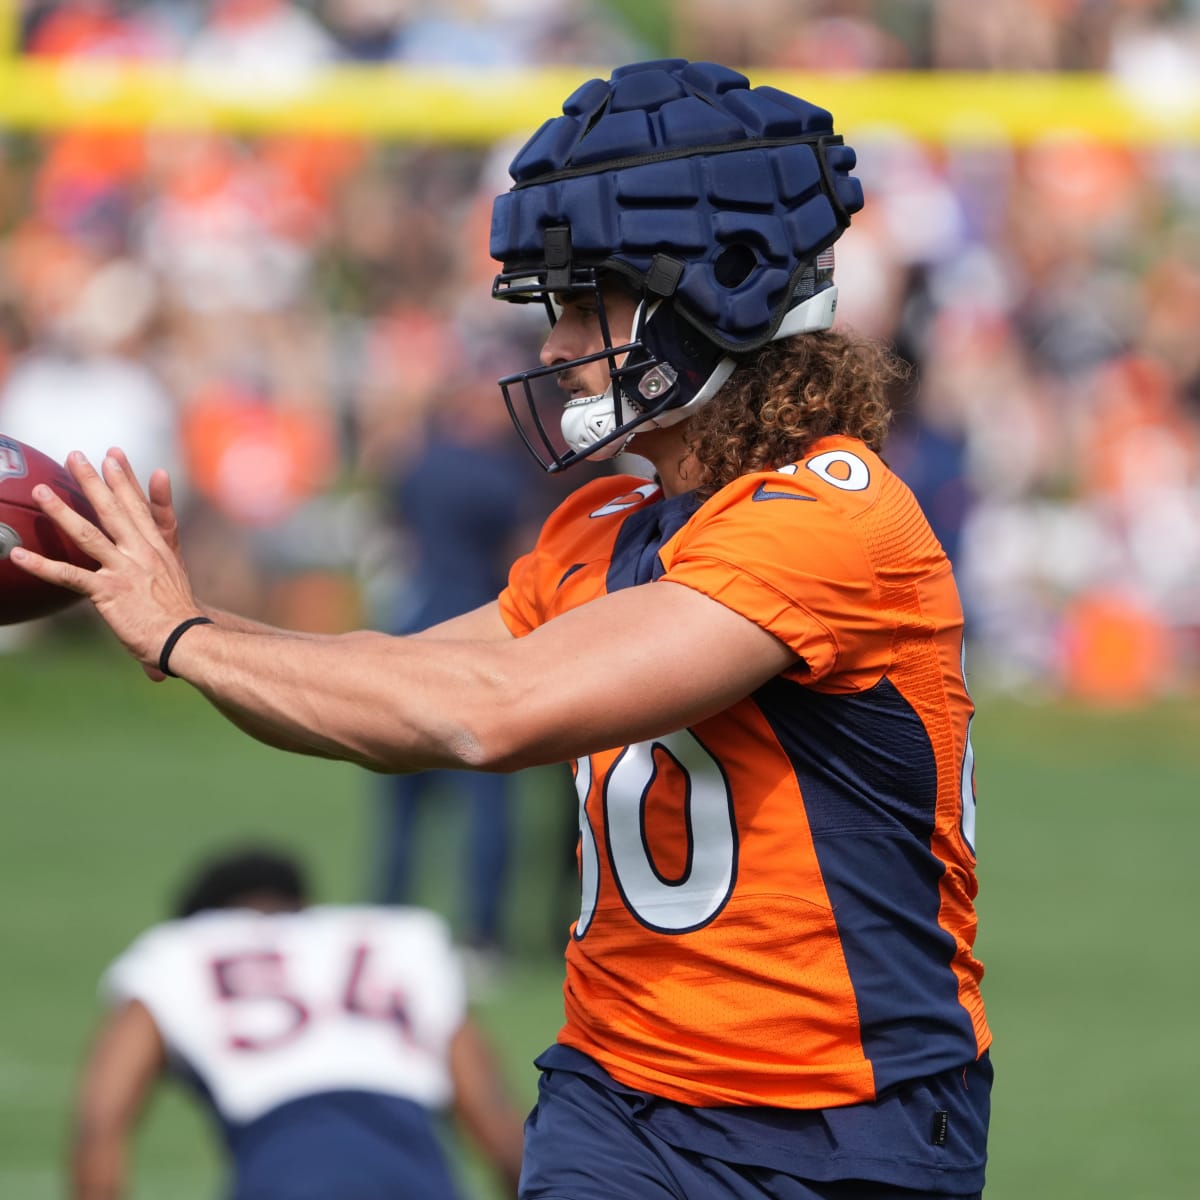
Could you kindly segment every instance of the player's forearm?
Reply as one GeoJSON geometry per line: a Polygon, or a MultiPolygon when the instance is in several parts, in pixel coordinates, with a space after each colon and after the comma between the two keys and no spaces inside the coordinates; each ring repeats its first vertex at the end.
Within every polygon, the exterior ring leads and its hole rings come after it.
{"type": "Polygon", "coordinates": [[[126,1190],[126,1138],[117,1132],[85,1128],[78,1130],[72,1151],[71,1174],[71,1200],[121,1200],[126,1190]]]}
{"type": "Polygon", "coordinates": [[[475,1143],[495,1169],[509,1194],[515,1197],[518,1190],[523,1148],[523,1116],[515,1106],[490,1043],[473,1020],[467,1019],[460,1027],[450,1045],[450,1067],[454,1085],[455,1114],[475,1143]]]}
{"type": "Polygon", "coordinates": [[[486,668],[487,646],[371,635],[314,639],[277,632],[266,636],[207,624],[188,631],[171,656],[172,672],[196,686],[227,718],[264,743],[296,752],[355,762],[369,769],[392,772],[447,767],[506,768],[490,736],[482,736],[496,726],[493,714],[515,699],[510,688],[486,668]]]}
{"type": "MultiPolygon", "coordinates": [[[[285,730],[268,720],[264,720],[252,710],[239,708],[216,694],[208,694],[208,698],[218,712],[243,732],[265,744],[284,751],[320,757],[340,757],[325,749],[288,734],[285,730]]],[[[360,639],[385,638],[383,634],[367,631],[361,631],[340,635],[332,635],[290,631],[229,612],[212,606],[204,605],[201,610],[223,628],[233,632],[316,641],[356,638],[360,639]]]]}
{"type": "Polygon", "coordinates": [[[207,604],[200,604],[201,612],[224,628],[239,632],[292,637],[313,640],[325,640],[333,638],[355,637],[362,638],[381,637],[386,635],[370,631],[360,631],[344,634],[330,634],[289,630],[247,617],[207,604]]]}
{"type": "Polygon", "coordinates": [[[74,1132],[71,1155],[71,1181],[73,1200],[117,1200],[126,1190],[128,1146],[136,1121],[155,1080],[166,1065],[166,1050],[150,1010],[137,1000],[129,1000],[110,1013],[103,1023],[83,1067],[75,1109],[74,1132]]]}
{"type": "Polygon", "coordinates": [[[207,695],[208,700],[222,716],[242,732],[267,746],[287,752],[323,758],[339,757],[314,745],[310,745],[263,720],[253,713],[239,710],[215,696],[207,695]]]}
{"type": "Polygon", "coordinates": [[[507,1194],[515,1197],[518,1192],[522,1160],[523,1122],[509,1104],[497,1105],[491,1113],[476,1111],[470,1131],[474,1142],[492,1165],[507,1194]]]}

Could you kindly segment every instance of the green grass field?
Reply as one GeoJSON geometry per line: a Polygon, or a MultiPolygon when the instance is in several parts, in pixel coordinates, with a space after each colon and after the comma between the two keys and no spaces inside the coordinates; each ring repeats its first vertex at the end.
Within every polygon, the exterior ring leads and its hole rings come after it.
{"type": "MultiPolygon", "coordinates": [[[[1200,1039],[1196,1032],[1200,953],[1193,923],[1197,913],[1196,848],[1200,841],[1200,702],[1182,701],[1136,712],[1099,712],[980,696],[976,730],[981,896],[980,952],[988,968],[985,989],[996,1037],[997,1070],[988,1200],[1183,1200],[1196,1194],[1193,1146],[1200,1039]]],[[[158,919],[182,870],[201,852],[246,836],[286,841],[309,857],[323,900],[361,900],[368,894],[373,778],[353,768],[283,755],[259,746],[228,727],[184,684],[149,685],[134,664],[85,622],[0,656],[0,744],[3,748],[0,937],[5,950],[0,1031],[0,1195],[9,1200],[50,1200],[64,1195],[62,1166],[74,1072],[97,1017],[96,982],[103,967],[140,929],[158,919]]],[[[515,1093],[527,1102],[536,1086],[529,1060],[553,1036],[560,1012],[558,942],[569,914],[561,885],[562,831],[575,814],[556,774],[527,777],[519,809],[520,834],[511,909],[517,956],[480,1013],[500,1045],[515,1093]]],[[[174,1089],[165,1089],[147,1116],[136,1148],[136,1200],[202,1200],[215,1196],[220,1170],[206,1122],[174,1089]]],[[[424,899],[451,913],[457,848],[456,814],[448,809],[446,820],[430,828],[424,899]]],[[[466,1177],[478,1200],[492,1198],[487,1181],[467,1157],[466,1177]]]]}

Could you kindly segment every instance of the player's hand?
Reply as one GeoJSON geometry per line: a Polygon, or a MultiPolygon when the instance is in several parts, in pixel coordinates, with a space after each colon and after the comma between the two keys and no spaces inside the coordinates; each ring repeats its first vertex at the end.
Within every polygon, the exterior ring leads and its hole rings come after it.
{"type": "MultiPolygon", "coordinates": [[[[177,560],[181,568],[185,569],[180,542],[178,518],[174,508],[171,482],[168,473],[159,467],[150,474],[147,488],[148,496],[142,496],[149,508],[162,538],[177,560]]],[[[141,492],[140,486],[123,450],[118,447],[109,449],[109,455],[116,459],[136,489],[141,492]]],[[[148,678],[159,683],[166,678],[156,665],[143,663],[143,669],[148,678]]]]}
{"type": "MultiPolygon", "coordinates": [[[[159,467],[149,477],[147,503],[159,531],[165,543],[182,565],[183,561],[180,543],[178,519],[174,508],[171,481],[167,472],[159,467]]],[[[109,454],[117,458],[136,488],[137,480],[122,451],[115,447],[109,454]]]]}
{"type": "Polygon", "coordinates": [[[146,492],[141,487],[124,451],[119,446],[108,449],[108,457],[114,459],[125,474],[134,490],[148,508],[165,543],[182,565],[178,520],[174,507],[172,487],[169,475],[163,468],[155,469],[150,475],[146,492]]]}
{"type": "Polygon", "coordinates": [[[100,565],[92,571],[22,549],[11,556],[14,563],[42,580],[86,596],[123,644],[154,679],[163,678],[156,665],[164,640],[180,622],[201,613],[179,552],[178,530],[167,473],[157,470],[152,477],[149,498],[142,490],[120,449],[108,453],[99,474],[82,453],[72,452],[65,465],[97,513],[100,528],[73,510],[47,487],[34,489],[34,500],[60,531],[100,565]]]}

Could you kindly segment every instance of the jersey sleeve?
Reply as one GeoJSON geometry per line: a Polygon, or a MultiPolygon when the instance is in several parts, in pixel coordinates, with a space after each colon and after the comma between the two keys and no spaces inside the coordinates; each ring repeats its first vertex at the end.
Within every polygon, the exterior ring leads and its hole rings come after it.
{"type": "Polygon", "coordinates": [[[510,569],[507,585],[499,597],[501,617],[515,637],[525,636],[542,623],[539,599],[539,586],[545,575],[545,563],[536,546],[533,550],[519,557],[510,569]]]}
{"type": "Polygon", "coordinates": [[[173,925],[164,925],[143,933],[107,968],[100,982],[100,996],[103,1001],[113,1007],[135,1000],[142,1002],[158,1021],[165,991],[175,974],[173,925]]]}
{"type": "Polygon", "coordinates": [[[794,469],[790,472],[766,472],[739,478],[714,496],[663,550],[664,579],[699,590],[783,640],[804,661],[798,675],[809,683],[828,679],[852,667],[858,678],[847,687],[871,686],[887,667],[894,631],[882,606],[880,585],[860,519],[876,503],[875,481],[854,494],[830,485],[811,472],[794,469]]]}
{"type": "Polygon", "coordinates": [[[607,556],[622,514],[647,503],[658,495],[658,487],[638,477],[613,475],[591,480],[569,496],[546,520],[533,549],[516,560],[509,572],[508,583],[499,598],[501,615],[513,636],[522,637],[549,620],[551,603],[562,582],[579,567],[607,556]]]}

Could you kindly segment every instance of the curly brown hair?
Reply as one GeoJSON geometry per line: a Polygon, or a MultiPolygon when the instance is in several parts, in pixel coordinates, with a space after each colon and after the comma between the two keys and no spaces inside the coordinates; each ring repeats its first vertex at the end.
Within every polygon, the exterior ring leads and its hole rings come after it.
{"type": "Polygon", "coordinates": [[[797,460],[817,440],[837,433],[859,438],[877,452],[881,450],[891,417],[891,396],[894,388],[908,378],[909,368],[886,344],[841,331],[799,335],[770,343],[741,362],[713,400],[689,422],[688,443],[701,467],[697,494],[704,500],[740,476],[797,460]]]}

